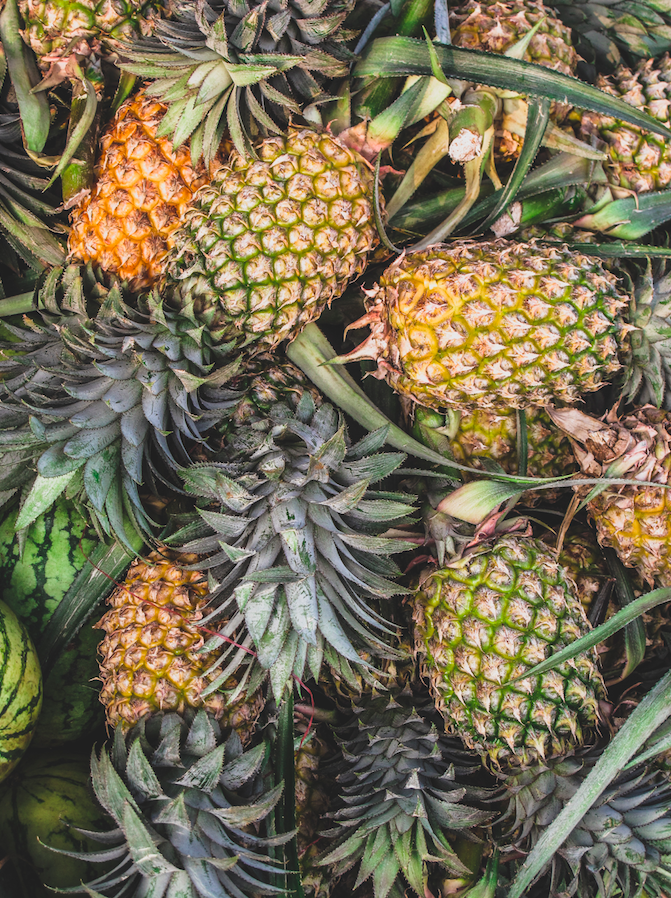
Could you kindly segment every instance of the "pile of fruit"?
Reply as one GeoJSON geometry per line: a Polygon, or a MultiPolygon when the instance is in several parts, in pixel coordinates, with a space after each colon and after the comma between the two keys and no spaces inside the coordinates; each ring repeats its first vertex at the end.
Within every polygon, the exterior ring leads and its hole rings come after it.
{"type": "Polygon", "coordinates": [[[319,0],[0,0],[0,897],[43,898],[55,892],[109,898],[405,898],[665,898],[671,889],[671,13],[654,0],[576,3],[572,0],[319,0]]]}

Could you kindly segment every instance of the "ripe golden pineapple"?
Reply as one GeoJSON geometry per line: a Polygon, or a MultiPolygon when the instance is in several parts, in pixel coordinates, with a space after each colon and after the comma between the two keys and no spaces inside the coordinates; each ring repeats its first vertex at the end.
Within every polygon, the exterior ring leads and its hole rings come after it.
{"type": "Polygon", "coordinates": [[[206,577],[198,571],[186,568],[198,563],[198,556],[191,554],[174,555],[165,551],[153,552],[146,561],[138,559],[133,563],[123,584],[117,587],[108,599],[110,607],[96,626],[107,633],[99,647],[102,687],[100,698],[106,709],[108,724],[129,729],[143,716],[159,711],[174,711],[182,715],[186,708],[204,708],[224,725],[233,726],[244,742],[248,740],[263,706],[263,699],[259,693],[227,703],[225,690],[233,691],[237,685],[233,676],[216,691],[204,697],[203,692],[217,677],[219,670],[208,670],[217,657],[216,652],[202,652],[208,634],[198,627],[209,590],[206,577]]]}
{"type": "Polygon", "coordinates": [[[141,290],[153,286],[164,274],[165,261],[174,233],[192,200],[193,194],[208,179],[203,165],[194,170],[188,145],[175,150],[170,140],[156,134],[168,108],[141,90],[121,107],[101,140],[101,156],[97,165],[95,186],[72,211],[69,244],[70,259],[90,263],[129,282],[130,289],[141,290]]]}
{"type": "MultiPolygon", "coordinates": [[[[671,183],[671,145],[664,137],[642,130],[636,126],[595,112],[582,112],[580,120],[582,138],[589,139],[594,133],[608,145],[608,158],[604,165],[607,176],[614,188],[624,188],[622,195],[627,196],[632,189],[637,193],[668,188],[671,183]]],[[[599,88],[644,112],[666,125],[671,124],[671,58],[667,52],[660,60],[648,59],[641,61],[634,71],[621,65],[611,77],[598,76],[597,83],[599,88]]]]}
{"type": "Polygon", "coordinates": [[[416,646],[424,662],[438,705],[450,729],[497,766],[529,766],[542,759],[563,754],[583,741],[585,735],[598,721],[598,702],[604,687],[593,652],[584,653],[537,677],[524,677],[526,671],[584,634],[589,626],[571,579],[544,543],[528,537],[505,535],[490,543],[483,543],[446,565],[427,574],[416,593],[414,613],[416,646]]]}
{"type": "Polygon", "coordinates": [[[613,410],[602,422],[573,409],[550,410],[553,420],[573,438],[577,458],[584,472],[591,477],[607,476],[659,483],[659,487],[628,485],[613,485],[606,488],[588,502],[588,511],[595,524],[599,544],[615,549],[623,564],[633,568],[650,585],[671,586],[671,494],[663,485],[668,483],[671,469],[671,413],[648,405],[619,420],[613,410]]]}
{"type": "Polygon", "coordinates": [[[616,287],[616,278],[596,259],[562,245],[522,244],[499,239],[481,242],[465,241],[408,253],[393,261],[369,295],[368,312],[354,327],[371,326],[371,336],[340,362],[370,357],[378,361],[378,377],[384,377],[396,391],[427,407],[467,410],[542,406],[553,400],[569,404],[579,402],[585,393],[599,389],[620,366],[618,348],[629,328],[620,319],[620,311],[626,304],[616,287]]]}
{"type": "Polygon", "coordinates": [[[234,151],[228,161],[198,193],[173,238],[167,273],[172,285],[172,303],[206,326],[214,340],[267,349],[292,336],[319,315],[344,290],[350,280],[360,274],[378,240],[373,207],[374,174],[365,159],[327,133],[292,127],[287,134],[266,139],[256,147],[258,159],[246,158],[234,151]]]}

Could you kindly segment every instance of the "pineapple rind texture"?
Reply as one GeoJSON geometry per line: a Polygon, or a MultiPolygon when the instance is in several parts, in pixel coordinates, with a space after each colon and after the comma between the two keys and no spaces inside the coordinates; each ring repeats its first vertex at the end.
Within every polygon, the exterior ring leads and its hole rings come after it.
{"type": "MultiPolygon", "coordinates": [[[[664,137],[641,129],[634,125],[594,112],[582,112],[580,123],[583,139],[589,139],[592,134],[597,134],[607,145],[608,160],[603,166],[609,180],[616,188],[623,188],[623,196],[628,196],[631,189],[637,193],[668,188],[671,183],[671,145],[664,137]]],[[[611,76],[598,76],[597,87],[642,111],[667,126],[671,123],[671,58],[666,53],[660,60],[648,59],[642,61],[634,71],[622,66],[611,76]]]]}
{"type": "Polygon", "coordinates": [[[537,24],[541,23],[529,43],[524,55],[524,60],[548,67],[567,75],[574,74],[577,64],[578,56],[571,42],[571,30],[563,24],[541,0],[468,0],[466,4],[450,7],[451,37],[454,46],[502,54],[519,41],[537,24]]]}
{"type": "MultiPolygon", "coordinates": [[[[555,886],[562,895],[589,898],[620,895],[625,896],[644,894],[659,896],[665,894],[671,869],[668,858],[671,848],[669,829],[671,822],[671,785],[668,774],[654,767],[639,765],[621,773],[613,779],[554,855],[549,865],[555,886]],[[604,882],[609,887],[603,892],[604,882]]],[[[566,758],[552,759],[506,777],[503,789],[510,798],[506,815],[511,849],[526,852],[535,844],[578,790],[601,756],[603,747],[599,745],[566,758]]]]}
{"type": "Polygon", "coordinates": [[[574,404],[587,392],[598,390],[619,367],[618,345],[624,334],[619,311],[626,305],[616,288],[616,279],[597,259],[561,246],[511,243],[503,239],[479,243],[467,241],[454,245],[438,245],[399,257],[384,273],[368,304],[369,314],[361,321],[371,325],[371,338],[350,356],[378,358],[379,372],[395,390],[428,407],[462,409],[523,408],[551,403],[574,404]]]}
{"type": "Polygon", "coordinates": [[[416,648],[424,660],[436,699],[449,729],[497,766],[525,766],[562,753],[582,742],[587,732],[598,723],[598,702],[604,688],[593,651],[584,653],[541,675],[512,682],[517,677],[584,634],[589,628],[584,611],[575,594],[575,586],[544,543],[530,538],[507,536],[429,574],[415,595],[416,648]]]}
{"type": "Polygon", "coordinates": [[[588,511],[595,525],[599,543],[616,551],[624,565],[634,568],[647,583],[667,587],[671,586],[671,497],[667,488],[671,469],[671,413],[647,405],[619,420],[612,413],[602,422],[574,412],[563,424],[562,411],[558,412],[557,423],[586,447],[575,450],[584,472],[591,476],[605,476],[612,463],[622,472],[619,476],[636,481],[650,481],[661,486],[610,485],[588,502],[588,511]],[[574,421],[579,422],[579,430],[574,425],[574,421]]]}
{"type": "Polygon", "coordinates": [[[188,570],[186,565],[198,564],[198,558],[165,553],[152,552],[146,561],[138,559],[133,562],[123,584],[116,588],[107,601],[110,608],[95,626],[107,634],[99,646],[102,687],[99,700],[105,705],[108,725],[130,729],[145,715],[161,711],[183,713],[186,708],[204,708],[224,725],[233,726],[244,743],[248,742],[263,706],[260,694],[237,700],[229,707],[221,690],[204,696],[203,692],[215,679],[220,671],[214,666],[218,653],[202,651],[209,632],[200,625],[209,590],[206,577],[199,570],[188,570]]]}
{"type": "Polygon", "coordinates": [[[25,38],[43,67],[48,68],[51,62],[72,52],[87,53],[82,43],[89,44],[93,42],[105,53],[112,53],[118,41],[129,38],[143,26],[143,15],[155,5],[149,0],[88,0],[73,2],[69,0],[19,0],[19,8],[25,23],[25,38]]]}
{"type": "Polygon", "coordinates": [[[203,165],[194,170],[188,145],[174,149],[169,139],[156,135],[168,107],[141,91],[122,105],[101,141],[101,154],[96,169],[96,182],[93,188],[72,211],[69,244],[70,259],[93,264],[129,283],[131,290],[143,290],[156,284],[164,274],[167,255],[176,231],[197,189],[208,181],[203,165]]]}
{"type": "Polygon", "coordinates": [[[217,341],[233,341],[261,349],[273,347],[316,319],[331,301],[342,293],[350,280],[362,273],[369,253],[378,244],[373,209],[373,174],[364,159],[326,133],[293,128],[286,135],[268,138],[256,147],[258,159],[246,158],[234,151],[229,160],[197,194],[174,238],[167,269],[174,303],[206,326],[217,341]]]}

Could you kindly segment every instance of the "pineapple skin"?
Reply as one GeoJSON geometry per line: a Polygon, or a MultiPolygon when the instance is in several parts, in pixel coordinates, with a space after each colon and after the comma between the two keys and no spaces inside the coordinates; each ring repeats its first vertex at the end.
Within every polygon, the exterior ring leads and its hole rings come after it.
{"type": "MultiPolygon", "coordinates": [[[[450,8],[451,37],[453,46],[501,54],[521,40],[540,22],[538,29],[530,40],[523,57],[524,61],[535,63],[568,75],[575,75],[578,62],[578,55],[572,44],[570,29],[540,0],[469,0],[464,4],[450,8]]],[[[517,159],[524,141],[521,137],[502,127],[497,130],[495,148],[496,156],[505,160],[517,159]]],[[[569,105],[553,102],[550,115],[553,122],[560,123],[565,119],[570,109],[569,105]]]]}
{"type": "Polygon", "coordinates": [[[72,211],[68,247],[71,261],[88,262],[129,282],[130,289],[138,291],[152,287],[164,276],[166,259],[173,235],[192,200],[196,190],[209,180],[203,166],[194,169],[188,145],[175,150],[170,140],[156,134],[168,107],[141,90],[121,106],[102,139],[100,160],[97,165],[95,186],[72,211]]]}
{"type": "Polygon", "coordinates": [[[292,127],[287,134],[266,139],[256,147],[257,159],[245,158],[234,150],[228,162],[198,194],[175,237],[168,268],[173,303],[204,324],[216,340],[255,345],[259,350],[270,349],[318,317],[328,304],[343,292],[348,282],[363,271],[369,254],[378,243],[373,206],[374,175],[363,158],[326,133],[292,127]]]}
{"type": "Polygon", "coordinates": [[[112,53],[116,41],[130,38],[144,27],[144,16],[150,13],[154,4],[145,0],[85,0],[75,3],[70,0],[19,0],[19,8],[25,24],[24,38],[35,53],[42,69],[48,69],[52,61],[76,51],[87,55],[88,45],[92,44],[106,55],[112,53]]]}
{"type": "Polygon", "coordinates": [[[593,651],[581,655],[539,676],[512,681],[589,630],[585,613],[575,594],[575,586],[546,545],[535,539],[510,535],[428,574],[414,596],[415,648],[422,657],[438,706],[450,730],[497,767],[527,767],[545,758],[561,755],[583,741],[584,734],[598,723],[598,702],[604,688],[593,651]]]}
{"type": "Polygon", "coordinates": [[[384,272],[368,303],[368,315],[359,323],[372,325],[368,341],[350,354],[349,358],[377,358],[378,372],[398,392],[427,407],[468,410],[541,406],[551,403],[574,404],[587,392],[598,390],[620,366],[617,347],[627,333],[619,314],[626,304],[616,288],[616,278],[596,259],[562,246],[515,243],[500,239],[481,243],[465,241],[456,245],[438,245],[400,257],[384,272]]]}
{"type": "MultiPolygon", "coordinates": [[[[593,133],[607,144],[608,161],[603,165],[608,179],[615,188],[623,188],[622,196],[627,196],[631,190],[640,193],[668,188],[671,183],[671,145],[661,136],[642,130],[636,126],[595,112],[583,112],[580,122],[581,136],[588,141],[593,133]]],[[[667,126],[671,123],[671,58],[667,52],[660,60],[649,59],[641,61],[634,71],[621,65],[612,76],[598,76],[597,87],[646,113],[667,126]]]]}
{"type": "MultiPolygon", "coordinates": [[[[186,566],[198,563],[198,555],[181,555],[178,564],[165,549],[163,554],[152,551],[146,562],[140,559],[133,562],[124,582],[108,597],[110,608],[95,626],[107,633],[99,647],[102,687],[99,700],[105,705],[108,724],[113,727],[119,725],[127,731],[146,715],[162,711],[183,714],[187,708],[204,708],[224,725],[233,726],[244,743],[248,742],[264,703],[261,694],[240,698],[229,705],[222,690],[203,696],[203,691],[218,676],[218,670],[207,670],[216,659],[216,653],[201,651],[206,639],[198,626],[209,590],[206,577],[199,570],[187,570],[186,566]]],[[[233,677],[219,688],[233,690],[236,684],[233,677]]]]}

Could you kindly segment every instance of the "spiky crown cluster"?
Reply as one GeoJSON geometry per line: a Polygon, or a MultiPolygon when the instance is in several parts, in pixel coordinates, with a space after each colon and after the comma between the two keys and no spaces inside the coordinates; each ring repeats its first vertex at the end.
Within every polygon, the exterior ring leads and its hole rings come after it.
{"type": "Polygon", "coordinates": [[[374,898],[385,898],[393,888],[393,894],[403,895],[406,881],[418,895],[426,894],[428,862],[435,862],[454,875],[469,875],[450,845],[448,836],[466,832],[488,820],[491,814],[476,807],[477,802],[491,795],[487,790],[469,787],[468,774],[474,772],[473,759],[457,742],[442,735],[432,718],[436,716],[432,701],[420,683],[413,684],[407,672],[388,681],[389,691],[383,694],[364,689],[364,700],[353,704],[354,717],[340,729],[343,758],[339,777],[340,809],[330,814],[336,822],[335,827],[322,834],[335,840],[320,861],[338,877],[355,865],[359,867],[355,888],[372,876],[374,898]]]}
{"type": "Polygon", "coordinates": [[[389,266],[372,292],[366,315],[351,327],[371,326],[371,337],[342,360],[378,359],[379,377],[385,377],[395,390],[428,407],[464,409],[542,406],[553,401],[574,404],[586,393],[600,388],[609,374],[619,370],[618,342],[626,331],[619,314],[625,303],[615,286],[616,278],[596,259],[560,246],[516,243],[500,239],[492,241],[465,241],[404,254],[389,266]]]}
{"type": "Polygon", "coordinates": [[[342,26],[354,0],[328,0],[315,4],[292,0],[273,0],[269,3],[256,0],[201,0],[197,3],[178,3],[173,20],[160,20],[150,38],[126,45],[123,52],[128,60],[121,67],[141,77],[155,80],[147,92],[170,104],[170,112],[159,129],[159,136],[170,137],[176,147],[191,137],[191,150],[194,161],[202,156],[210,163],[227,128],[239,152],[246,154],[258,137],[282,133],[292,117],[306,116],[311,122],[321,124],[318,106],[331,97],[327,82],[347,75],[351,54],[345,47],[355,34],[342,26]]]}
{"type": "Polygon", "coordinates": [[[377,240],[373,208],[373,173],[363,158],[327,133],[291,127],[286,134],[264,140],[257,148],[259,159],[250,159],[233,151],[229,160],[197,194],[176,234],[168,262],[168,282],[173,284],[171,302],[206,325],[214,340],[267,349],[296,334],[342,293],[350,280],[360,274],[377,240]]]}
{"type": "Polygon", "coordinates": [[[97,799],[117,825],[111,832],[86,834],[106,847],[104,851],[84,856],[94,862],[114,860],[113,870],[71,892],[112,896],[130,894],[192,895],[196,887],[201,894],[248,896],[276,893],[268,878],[276,866],[270,857],[270,844],[277,845],[282,840],[263,836],[264,822],[281,796],[282,784],[269,791],[263,790],[262,775],[267,746],[262,743],[244,752],[236,732],[226,738],[216,721],[202,709],[189,719],[176,714],[157,714],[141,722],[124,738],[121,728],[116,728],[113,748],[91,757],[91,776],[97,799]]]}
{"type": "Polygon", "coordinates": [[[536,539],[508,535],[482,546],[426,576],[415,596],[416,645],[425,661],[438,704],[451,731],[498,766],[506,764],[528,766],[546,757],[562,754],[583,741],[585,731],[598,722],[598,701],[604,689],[593,651],[583,653],[542,674],[527,678],[527,671],[584,634],[588,628],[585,613],[574,593],[576,588],[546,545],[536,539]]]}
{"type": "MultiPolygon", "coordinates": [[[[563,895],[584,898],[631,898],[635,895],[663,896],[667,892],[671,868],[668,857],[671,852],[671,785],[667,774],[657,769],[638,765],[619,774],[602,793],[552,858],[550,870],[554,890],[563,895]]],[[[578,790],[601,756],[602,747],[597,747],[568,758],[551,760],[507,777],[503,789],[510,799],[504,819],[509,819],[508,836],[512,848],[526,852],[534,845],[578,790]]]]}
{"type": "Polygon", "coordinates": [[[48,313],[30,327],[8,328],[21,341],[10,345],[14,355],[0,364],[4,378],[0,388],[0,446],[9,450],[3,467],[0,488],[14,490],[21,485],[28,494],[16,527],[26,527],[63,492],[86,503],[94,522],[104,531],[126,541],[123,512],[131,513],[133,525],[145,534],[151,532],[151,521],[141,502],[139,488],[160,464],[166,476],[190,459],[189,450],[220,417],[217,393],[208,380],[212,363],[218,357],[202,327],[166,309],[157,296],[146,297],[139,311],[128,308],[117,285],[109,290],[95,318],[88,318],[84,301],[101,288],[92,275],[73,266],[65,271],[53,269],[40,296],[48,309],[71,311],[65,318],[51,321],[48,313]]]}
{"type": "Polygon", "coordinates": [[[186,491],[211,507],[200,509],[200,522],[184,529],[170,541],[205,556],[199,567],[209,572],[212,588],[213,618],[222,614],[229,622],[221,631],[228,644],[222,647],[224,657],[232,655],[232,670],[252,647],[260,666],[268,672],[274,694],[279,701],[292,677],[319,676],[323,658],[341,655],[357,666],[362,663],[358,652],[363,648],[375,654],[394,653],[383,641],[394,630],[368,603],[405,592],[394,580],[401,573],[388,556],[411,547],[409,542],[377,535],[412,512],[407,494],[371,491],[370,486],[389,476],[403,460],[403,454],[380,452],[386,434],[377,431],[350,447],[343,418],[327,403],[316,410],[309,392],[304,393],[295,411],[281,404],[270,409],[265,422],[234,432],[226,447],[227,462],[196,465],[181,471],[186,491]]]}

